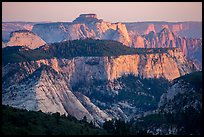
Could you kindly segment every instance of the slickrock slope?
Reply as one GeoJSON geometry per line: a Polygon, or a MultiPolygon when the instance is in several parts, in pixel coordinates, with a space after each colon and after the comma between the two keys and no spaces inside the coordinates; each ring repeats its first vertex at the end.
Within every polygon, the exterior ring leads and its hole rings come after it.
{"type": "Polygon", "coordinates": [[[94,14],[82,14],[76,19],[70,23],[56,23],[36,24],[34,25],[32,31],[41,37],[45,42],[49,43],[58,42],[66,40],[71,40],[83,38],[105,39],[110,40],[115,40],[120,42],[128,46],[132,45],[131,44],[131,41],[128,34],[127,30],[124,24],[120,23],[112,23],[106,22],[100,19],[97,19],[97,16],[94,14]]]}
{"type": "Polygon", "coordinates": [[[31,49],[34,49],[39,47],[45,44],[46,44],[41,38],[34,33],[28,30],[18,30],[20,31],[15,31],[11,33],[11,36],[8,43],[7,42],[7,46],[25,46],[31,49]]]}
{"type": "Polygon", "coordinates": [[[78,119],[83,119],[84,116],[86,116],[89,122],[94,119],[93,118],[89,112],[84,107],[76,97],[69,89],[66,82],[63,78],[63,77],[50,67],[45,65],[42,65],[42,66],[32,73],[32,74],[18,82],[8,88],[4,89],[3,92],[2,97],[3,95],[2,102],[3,104],[7,104],[15,107],[22,108],[29,110],[33,110],[36,111],[40,110],[44,112],[51,112],[53,113],[58,112],[61,114],[69,114],[77,118],[78,119]]]}
{"type": "Polygon", "coordinates": [[[109,116],[105,113],[103,113],[105,112],[99,109],[101,108],[99,108],[94,104],[92,103],[90,99],[86,96],[79,92],[76,92],[75,94],[76,96],[80,101],[83,105],[95,119],[96,120],[92,122],[97,122],[97,124],[103,123],[105,120],[111,120],[111,117],[109,116]]]}

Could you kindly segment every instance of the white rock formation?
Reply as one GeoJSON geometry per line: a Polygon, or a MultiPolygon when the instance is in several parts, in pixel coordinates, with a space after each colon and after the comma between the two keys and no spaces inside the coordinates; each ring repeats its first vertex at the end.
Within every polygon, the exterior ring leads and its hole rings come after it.
{"type": "Polygon", "coordinates": [[[43,65],[28,77],[24,79],[20,82],[15,84],[4,90],[4,92],[2,95],[2,103],[6,105],[10,105],[14,107],[37,111],[40,110],[47,113],[49,112],[53,113],[58,112],[62,115],[63,114],[67,115],[69,114],[77,118],[78,119],[83,119],[84,116],[86,116],[89,122],[94,119],[93,118],[89,112],[84,107],[76,97],[69,89],[66,82],[58,73],[51,68],[43,65]]]}
{"type": "Polygon", "coordinates": [[[21,30],[19,31],[15,31],[11,33],[11,36],[8,43],[7,42],[7,46],[25,46],[31,49],[34,49],[39,47],[45,44],[46,44],[41,38],[34,33],[30,31],[26,30],[21,30]]]}

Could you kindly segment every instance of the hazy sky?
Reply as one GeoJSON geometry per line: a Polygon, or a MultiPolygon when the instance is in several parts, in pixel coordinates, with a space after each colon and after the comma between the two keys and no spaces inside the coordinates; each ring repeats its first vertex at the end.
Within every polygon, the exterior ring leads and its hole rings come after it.
{"type": "Polygon", "coordinates": [[[2,6],[2,20],[5,21],[61,21],[65,21],[69,22],[72,21],[82,13],[93,13],[97,14],[98,18],[111,22],[127,22],[150,21],[202,21],[202,2],[3,2],[2,6]]]}

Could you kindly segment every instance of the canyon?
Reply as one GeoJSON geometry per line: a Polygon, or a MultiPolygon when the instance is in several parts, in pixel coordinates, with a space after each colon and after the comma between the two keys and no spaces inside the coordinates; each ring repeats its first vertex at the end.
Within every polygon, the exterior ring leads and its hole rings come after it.
{"type": "MultiPolygon", "coordinates": [[[[78,119],[82,119],[86,115],[88,122],[93,121],[96,125],[100,126],[105,120],[115,118],[121,118],[125,120],[132,118],[131,113],[125,112],[128,107],[132,108],[129,110],[139,109],[130,107],[132,103],[128,103],[127,106],[119,106],[123,102],[113,103],[108,105],[104,102],[106,107],[105,109],[100,106],[102,102],[98,101],[100,105],[96,105],[97,99],[86,94],[86,90],[80,91],[73,89],[81,84],[90,85],[94,82],[101,81],[106,81],[111,84],[114,81],[126,75],[132,74],[137,77],[154,79],[163,78],[170,80],[195,71],[193,64],[186,59],[180,49],[176,48],[172,49],[169,49],[164,52],[160,52],[160,50],[148,53],[128,55],[93,57],[94,56],[82,57],[65,58],[56,57],[48,59],[40,59],[20,62],[16,62],[4,64],[2,71],[2,86],[3,90],[2,95],[2,103],[16,107],[31,110],[47,112],[58,112],[61,114],[69,114],[76,117],[78,119]],[[53,107],[49,107],[51,103],[53,107]]],[[[115,89],[116,85],[108,87],[113,89],[110,92],[104,93],[111,97],[117,95],[119,91],[115,89]]],[[[43,45],[41,49],[48,51],[52,46],[43,45]]],[[[97,43],[97,40],[89,40],[97,43]]],[[[102,94],[99,92],[105,92],[100,90],[97,94],[102,94]]],[[[28,49],[32,51],[36,49],[28,49]]],[[[4,49],[10,48],[8,46],[4,49]]],[[[70,48],[65,50],[71,50],[70,48]]],[[[96,94],[92,92],[91,94],[96,94]]]]}
{"type": "MultiPolygon", "coordinates": [[[[87,122],[92,122],[97,126],[101,127],[106,120],[117,119],[121,119],[127,121],[145,114],[152,114],[159,104],[160,108],[165,105],[165,98],[179,94],[184,94],[183,91],[187,91],[180,82],[170,86],[168,85],[176,80],[175,79],[202,69],[202,31],[201,33],[202,23],[198,22],[135,22],[129,23],[123,22],[111,23],[98,18],[96,14],[81,14],[72,22],[68,22],[10,23],[2,23],[2,59],[2,104],[24,109],[52,113],[58,112],[62,115],[71,115],[80,120],[86,118],[87,122]]],[[[194,94],[194,89],[189,92],[194,94]]]]}

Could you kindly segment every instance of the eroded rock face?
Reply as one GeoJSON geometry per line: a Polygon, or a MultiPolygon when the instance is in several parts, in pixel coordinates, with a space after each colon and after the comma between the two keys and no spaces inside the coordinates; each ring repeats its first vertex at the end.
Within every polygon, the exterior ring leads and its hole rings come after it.
{"type": "Polygon", "coordinates": [[[31,49],[34,49],[39,47],[47,43],[45,42],[38,36],[34,33],[30,31],[26,30],[21,30],[19,31],[15,31],[11,33],[11,36],[8,43],[7,42],[7,46],[23,46],[27,47],[31,49]]]}

